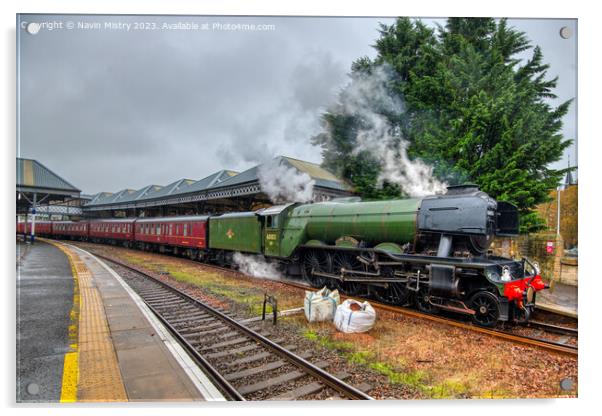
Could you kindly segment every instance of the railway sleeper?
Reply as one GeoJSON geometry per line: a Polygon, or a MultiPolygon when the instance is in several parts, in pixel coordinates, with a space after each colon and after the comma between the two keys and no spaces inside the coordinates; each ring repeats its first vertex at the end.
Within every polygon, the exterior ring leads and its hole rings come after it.
{"type": "Polygon", "coordinates": [[[295,389],[270,398],[267,400],[274,401],[279,401],[296,400],[300,398],[308,395],[317,393],[327,387],[319,382],[312,382],[304,385],[295,389]]]}
{"type": "Polygon", "coordinates": [[[243,378],[253,376],[257,374],[266,373],[284,366],[286,362],[281,360],[277,360],[259,366],[244,370],[226,374],[224,377],[226,380],[231,382],[243,378]]]}
{"type": "Polygon", "coordinates": [[[209,316],[205,317],[207,318],[199,319],[199,317],[187,317],[175,319],[172,321],[169,323],[175,326],[180,326],[187,323],[192,321],[195,324],[203,324],[215,321],[217,318],[209,316]]]}
{"type": "MultiPolygon", "coordinates": [[[[276,354],[274,353],[263,350],[265,351],[255,355],[241,358],[237,360],[224,364],[223,367],[230,368],[245,364],[247,364],[267,358],[276,354]]],[[[299,355],[299,356],[305,359],[309,358],[312,356],[311,352],[305,352],[299,355]]],[[[290,347],[284,347],[291,352],[294,349],[290,347]]]]}
{"type": "Polygon", "coordinates": [[[246,336],[241,337],[231,340],[207,345],[206,343],[200,350],[200,352],[204,352],[216,349],[221,348],[237,345],[249,342],[258,342],[246,336]]]}
{"type": "Polygon", "coordinates": [[[303,377],[308,376],[308,372],[300,371],[295,370],[281,375],[277,377],[266,380],[256,383],[244,385],[236,388],[242,395],[246,395],[250,394],[273,387],[283,384],[295,381],[303,377]]]}
{"type": "Polygon", "coordinates": [[[161,310],[167,310],[171,308],[175,308],[179,306],[183,307],[188,305],[186,303],[182,301],[171,303],[166,302],[163,300],[153,300],[143,299],[146,303],[156,309],[161,310]]]}
{"type": "Polygon", "coordinates": [[[194,309],[182,308],[177,308],[177,309],[172,306],[166,307],[154,307],[154,309],[166,318],[180,318],[189,317],[193,318],[196,317],[200,318],[206,316],[211,316],[205,312],[198,310],[198,308],[194,309]]]}
{"type": "Polygon", "coordinates": [[[237,355],[249,352],[250,351],[262,349],[260,345],[249,345],[240,348],[219,352],[208,354],[204,356],[208,359],[217,359],[229,356],[237,355]]]}
{"type": "Polygon", "coordinates": [[[178,306],[186,306],[190,305],[190,303],[182,299],[178,299],[180,300],[167,301],[157,300],[151,300],[146,302],[150,303],[154,307],[163,309],[168,308],[172,308],[178,306]]]}
{"type": "Polygon", "coordinates": [[[184,337],[191,336],[203,336],[211,334],[216,332],[223,331],[227,326],[223,322],[219,321],[215,323],[210,325],[196,326],[182,329],[179,331],[184,337]]]}
{"type": "Polygon", "coordinates": [[[206,313],[200,312],[197,310],[180,309],[169,314],[167,311],[162,315],[167,319],[178,319],[184,317],[196,317],[200,318],[209,317],[210,315],[206,313]]]}
{"type": "MultiPolygon", "coordinates": [[[[236,389],[242,394],[251,394],[269,388],[278,386],[301,379],[302,377],[307,376],[312,377],[309,373],[302,371],[295,370],[281,375],[281,376],[244,386],[236,389]]],[[[324,368],[330,365],[330,363],[326,361],[321,361],[313,365],[320,368],[324,368]]],[[[315,381],[316,386],[317,385],[321,387],[316,391],[318,391],[327,386],[315,381]]],[[[289,392],[286,392],[278,396],[286,395],[289,392]]],[[[313,383],[306,384],[302,387],[308,386],[313,383]]],[[[344,377],[347,378],[348,374],[344,373],[344,377]]],[[[311,391],[304,394],[311,394],[311,391]]]]}
{"type": "MultiPolygon", "coordinates": [[[[238,355],[256,349],[261,349],[266,347],[256,342],[252,344],[248,345],[234,349],[230,349],[225,351],[219,351],[207,354],[207,357],[212,358],[217,358],[232,355],[238,355]]],[[[191,345],[195,346],[195,348],[200,347],[199,352],[204,353],[211,350],[216,349],[212,346],[205,348],[203,346],[203,339],[191,342],[191,345]]],[[[228,346],[240,345],[242,343],[235,343],[237,344],[227,345],[228,346]]],[[[246,342],[250,342],[254,340],[252,340],[247,338],[246,342]]],[[[279,339],[273,342],[283,342],[279,339]]]]}
{"type": "MultiPolygon", "coordinates": [[[[272,401],[297,400],[309,395],[317,393],[328,387],[320,382],[313,382],[302,386],[294,390],[289,391],[268,399],[272,401]]],[[[367,383],[363,383],[356,387],[357,389],[365,393],[369,392],[373,387],[367,383]]],[[[342,380],[348,378],[348,373],[339,373],[336,377],[342,380]]],[[[326,400],[341,400],[345,398],[338,395],[333,395],[326,400]]]]}

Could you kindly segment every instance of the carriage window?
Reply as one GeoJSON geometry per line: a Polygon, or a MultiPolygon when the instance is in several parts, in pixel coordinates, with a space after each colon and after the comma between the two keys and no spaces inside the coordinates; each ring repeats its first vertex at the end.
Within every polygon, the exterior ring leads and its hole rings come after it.
{"type": "Polygon", "coordinates": [[[156,228],[157,235],[160,235],[161,231],[161,227],[159,224],[156,228]]]}
{"type": "Polygon", "coordinates": [[[173,233],[173,224],[170,224],[169,227],[169,235],[172,235],[173,233]]]}
{"type": "Polygon", "coordinates": [[[188,226],[188,224],[184,224],[183,227],[183,235],[186,236],[187,236],[188,226]]]}

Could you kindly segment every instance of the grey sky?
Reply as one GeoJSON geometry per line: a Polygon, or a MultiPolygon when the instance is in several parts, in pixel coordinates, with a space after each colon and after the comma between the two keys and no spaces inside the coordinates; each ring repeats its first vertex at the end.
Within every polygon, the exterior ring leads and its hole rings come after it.
{"type": "MultiPolygon", "coordinates": [[[[319,115],[335,98],[337,92],[346,82],[351,62],[361,56],[375,56],[371,45],[377,37],[378,22],[391,23],[390,18],[328,18],[226,17],[40,16],[22,15],[21,22],[56,23],[54,31],[43,25],[35,36],[20,28],[20,156],[38,159],[87,193],[142,187],[150,183],[163,185],[181,178],[200,179],[222,168],[242,170],[280,154],[320,163],[320,150],[309,143],[309,137],[319,131],[319,115]],[[161,26],[179,23],[209,24],[209,30],[133,30],[135,22],[161,26]],[[274,30],[260,31],[217,29],[213,23],[248,23],[274,25],[274,30]],[[130,30],[105,28],[105,23],[131,24],[130,30]],[[76,26],[80,23],[100,23],[100,28],[82,29],[76,26]]],[[[551,64],[550,75],[560,77],[558,92],[561,101],[576,96],[576,21],[512,20],[511,24],[526,32],[531,40],[542,47],[545,59],[551,64]],[[573,35],[568,41],[558,35],[561,26],[571,26],[573,35]]],[[[566,137],[576,139],[575,106],[571,107],[564,129],[566,137]]],[[[575,151],[571,150],[571,159],[575,161],[575,151]]],[[[566,159],[557,166],[566,167],[566,159]]]]}

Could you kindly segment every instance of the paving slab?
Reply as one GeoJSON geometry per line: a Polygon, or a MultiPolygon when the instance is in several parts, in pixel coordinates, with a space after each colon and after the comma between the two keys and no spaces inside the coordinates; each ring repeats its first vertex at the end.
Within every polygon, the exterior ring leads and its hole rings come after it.
{"type": "Polygon", "coordinates": [[[55,247],[37,240],[33,245],[17,242],[17,251],[19,259],[16,272],[16,302],[17,306],[16,317],[17,361],[16,402],[58,402],[61,396],[62,378],[65,353],[69,351],[68,329],[70,324],[70,313],[73,303],[73,292],[74,284],[69,261],[65,254],[55,247]]]}
{"type": "Polygon", "coordinates": [[[536,299],[536,305],[541,309],[556,312],[565,315],[577,318],[578,316],[578,287],[555,282],[550,289],[539,292],[536,299]]]}

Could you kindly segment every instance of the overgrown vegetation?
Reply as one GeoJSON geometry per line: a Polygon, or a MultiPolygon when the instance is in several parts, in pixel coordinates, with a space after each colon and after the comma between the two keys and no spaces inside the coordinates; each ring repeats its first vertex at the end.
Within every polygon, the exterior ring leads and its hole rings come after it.
{"type": "Polygon", "coordinates": [[[378,360],[378,356],[375,352],[366,350],[355,350],[354,344],[348,342],[333,340],[328,335],[321,335],[311,329],[307,329],[302,333],[305,338],[326,348],[337,352],[343,355],[348,362],[355,364],[364,366],[386,377],[389,383],[394,384],[404,385],[418,391],[427,397],[438,398],[445,398],[460,397],[467,394],[468,383],[451,380],[446,380],[440,383],[432,385],[429,382],[429,378],[426,372],[419,370],[408,370],[404,362],[399,362],[396,366],[390,363],[378,360]]]}

